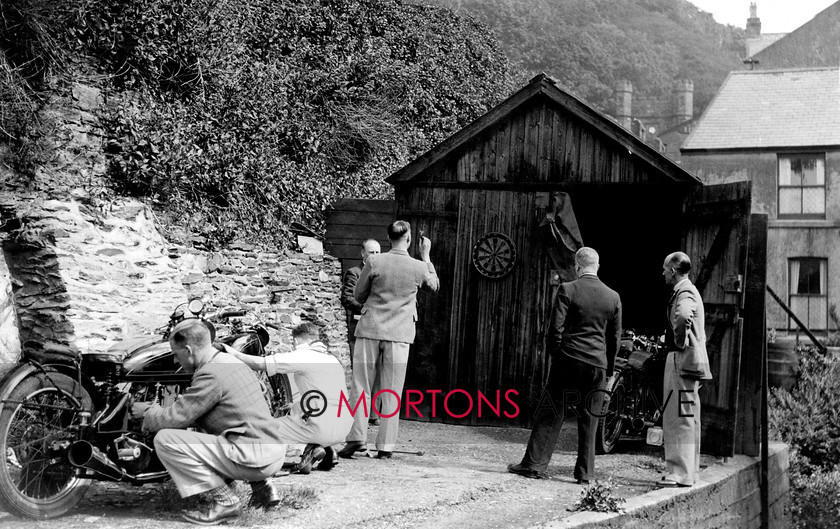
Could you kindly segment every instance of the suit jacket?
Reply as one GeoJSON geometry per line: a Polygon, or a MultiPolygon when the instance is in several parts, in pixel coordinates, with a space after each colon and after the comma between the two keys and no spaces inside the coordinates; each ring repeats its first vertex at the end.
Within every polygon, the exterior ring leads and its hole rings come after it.
{"type": "Polygon", "coordinates": [[[683,377],[699,379],[712,379],[706,347],[705,316],[703,301],[697,289],[687,278],[675,285],[674,291],[669,302],[668,311],[669,332],[667,336],[670,348],[679,352],[675,362],[683,377]]]}
{"type": "Polygon", "coordinates": [[[610,373],[614,370],[615,357],[619,347],[622,327],[622,308],[620,295],[602,283],[595,274],[585,274],[574,281],[560,284],[552,313],[552,317],[547,339],[547,351],[553,355],[560,354],[583,363],[606,369],[610,373]]]}
{"type": "Polygon", "coordinates": [[[349,336],[354,336],[355,329],[359,318],[361,315],[363,305],[357,301],[354,296],[354,289],[362,270],[360,266],[350,268],[346,271],[343,277],[340,299],[342,305],[345,309],[349,336]]]}
{"type": "Polygon", "coordinates": [[[154,432],[165,428],[184,429],[193,426],[198,426],[207,433],[219,436],[219,441],[228,457],[233,461],[246,467],[257,468],[266,466],[285,456],[285,448],[255,373],[245,364],[230,354],[219,352],[208,362],[201,366],[194,372],[191,384],[170,406],[151,406],[144,415],[143,429],[154,432]]]}
{"type": "Polygon", "coordinates": [[[413,343],[415,336],[415,323],[417,319],[416,297],[419,289],[437,291],[439,287],[439,280],[433,265],[411,257],[405,250],[392,249],[387,253],[369,256],[354,289],[354,294],[356,301],[363,304],[362,315],[355,330],[355,336],[379,340],[408,343],[413,343]]]}

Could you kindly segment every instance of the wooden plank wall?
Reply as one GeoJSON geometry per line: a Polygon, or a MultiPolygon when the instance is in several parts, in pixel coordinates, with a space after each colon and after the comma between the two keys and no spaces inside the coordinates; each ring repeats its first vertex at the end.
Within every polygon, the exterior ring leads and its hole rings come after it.
{"type": "Polygon", "coordinates": [[[324,247],[326,252],[342,261],[342,272],[360,263],[361,242],[369,238],[376,239],[380,243],[382,251],[386,252],[391,248],[387,235],[387,226],[396,219],[395,214],[396,202],[392,200],[376,200],[350,199],[344,198],[333,203],[326,213],[326,231],[324,247]]]}
{"type": "Polygon", "coordinates": [[[669,178],[656,171],[609,138],[600,134],[588,124],[575,118],[560,106],[546,98],[535,98],[532,102],[522,107],[509,117],[473,139],[445,159],[431,167],[416,179],[430,183],[455,182],[494,183],[505,182],[532,183],[549,182],[576,183],[657,183],[670,182],[669,178]]]}
{"type": "MultiPolygon", "coordinates": [[[[535,229],[543,215],[548,199],[547,193],[498,191],[473,189],[413,188],[399,195],[398,215],[409,219],[416,230],[423,227],[432,238],[432,259],[441,278],[441,290],[437,295],[421,294],[417,338],[412,350],[406,387],[419,389],[464,390],[477,400],[479,391],[495,400],[496,390],[516,389],[521,394],[515,398],[521,414],[514,420],[484,415],[480,419],[475,412],[465,419],[451,422],[474,424],[526,425],[544,382],[546,358],[542,351],[545,322],[553,286],[549,286],[549,263],[535,229]],[[490,231],[499,231],[509,236],[516,246],[518,258],[514,271],[503,279],[488,279],[478,273],[472,265],[471,252],[479,237],[490,231]]],[[[452,408],[466,407],[466,400],[458,402],[451,403],[452,408]]]]}
{"type": "Polygon", "coordinates": [[[735,275],[747,279],[747,255],[749,235],[750,188],[747,182],[745,186],[733,185],[710,186],[702,188],[702,199],[687,208],[684,218],[687,223],[683,243],[684,250],[692,259],[692,279],[697,283],[698,276],[707,264],[711,267],[711,275],[701,291],[706,311],[707,347],[713,379],[705,382],[700,392],[703,418],[703,448],[706,452],[725,456],[732,455],[735,441],[735,416],[737,412],[744,322],[743,318],[744,294],[731,288],[735,275]],[[716,258],[709,252],[722,232],[727,235],[726,244],[720,256],[716,258]],[[715,333],[724,333],[716,338],[715,333]]]}

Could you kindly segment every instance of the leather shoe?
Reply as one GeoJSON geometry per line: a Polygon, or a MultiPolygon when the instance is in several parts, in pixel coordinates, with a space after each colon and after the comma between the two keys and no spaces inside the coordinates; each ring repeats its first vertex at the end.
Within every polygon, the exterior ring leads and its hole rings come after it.
{"type": "Polygon", "coordinates": [[[527,478],[536,479],[546,479],[549,477],[546,473],[524,467],[522,464],[509,464],[507,467],[508,472],[520,475],[527,478]]]}
{"type": "Polygon", "coordinates": [[[207,526],[212,525],[216,525],[226,520],[238,517],[241,511],[241,507],[239,501],[236,504],[228,506],[221,505],[217,503],[213,503],[205,510],[183,511],[182,518],[190,523],[207,526]]]}
{"type": "Polygon", "coordinates": [[[587,479],[576,478],[576,483],[580,485],[587,485],[591,482],[587,479]]]}
{"type": "Polygon", "coordinates": [[[279,494],[275,488],[271,483],[266,482],[265,484],[253,489],[249,503],[249,507],[260,508],[267,510],[278,505],[281,500],[279,494]]]}
{"type": "Polygon", "coordinates": [[[378,459],[391,459],[393,455],[394,454],[390,451],[379,450],[377,456],[378,459]]]}
{"type": "Polygon", "coordinates": [[[300,474],[308,474],[311,472],[313,465],[317,464],[324,459],[326,452],[322,446],[314,444],[308,444],[305,449],[302,458],[295,471],[300,474]]]}
{"type": "Polygon", "coordinates": [[[322,461],[318,464],[316,468],[321,471],[330,471],[334,466],[338,465],[338,456],[334,448],[327,446],[329,447],[324,447],[326,454],[322,461]]]}
{"type": "Polygon", "coordinates": [[[366,450],[365,442],[357,441],[352,441],[346,443],[344,447],[338,452],[338,456],[342,458],[351,458],[355,452],[366,450]]]}

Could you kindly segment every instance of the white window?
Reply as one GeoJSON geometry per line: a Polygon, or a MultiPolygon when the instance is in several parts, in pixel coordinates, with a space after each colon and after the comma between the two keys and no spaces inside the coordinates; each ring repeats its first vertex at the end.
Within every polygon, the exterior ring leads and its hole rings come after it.
{"type": "Polygon", "coordinates": [[[778,216],[790,218],[825,218],[826,191],[825,186],[825,167],[824,154],[787,154],[778,156],[779,193],[778,198],[778,216]]]}
{"type": "MultiPolygon", "coordinates": [[[[789,260],[789,299],[790,307],[795,315],[811,330],[827,330],[827,259],[821,258],[794,258],[789,260]]],[[[791,320],[788,324],[792,330],[798,326],[791,320]]]]}

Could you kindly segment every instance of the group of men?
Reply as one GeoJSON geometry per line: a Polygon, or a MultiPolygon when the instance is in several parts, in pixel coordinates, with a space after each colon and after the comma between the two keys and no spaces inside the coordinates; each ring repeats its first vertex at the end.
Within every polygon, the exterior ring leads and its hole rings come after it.
{"type": "MultiPolygon", "coordinates": [[[[200,319],[188,319],[173,327],[169,340],[176,361],[193,376],[190,386],[168,406],[138,402],[131,405],[132,416],[143,419],[143,430],[155,432],[154,445],[160,461],[166,467],[182,498],[206,492],[211,500],[206,508],[183,512],[183,519],[199,525],[214,525],[240,515],[240,501],[229,485],[236,480],[249,481],[252,491],[250,505],[267,509],[281,500],[267,478],[283,469],[287,444],[307,444],[296,470],[307,474],[315,464],[324,471],[337,464],[336,455],[350,458],[356,452],[366,449],[368,413],[339,414],[339,407],[345,392],[344,368],[319,339],[320,331],[314,323],[302,323],[292,331],[294,351],[260,357],[246,355],[227,345],[220,349],[212,343],[210,329],[200,319]],[[304,400],[297,401],[288,416],[273,418],[263,395],[257,372],[293,374],[301,396],[312,392],[324,396],[324,408],[312,413],[304,400]],[[337,455],[332,446],[347,440],[345,446],[337,455]]],[[[360,316],[354,330],[352,356],[353,386],[350,394],[353,402],[364,401],[366,411],[371,409],[374,379],[386,390],[377,408],[384,416],[376,441],[379,459],[391,457],[399,433],[398,395],[402,393],[410,345],[414,339],[417,315],[416,296],[419,289],[438,290],[439,281],[429,257],[431,241],[420,236],[420,260],[408,256],[412,229],[406,221],[396,221],[387,227],[392,250],[380,255],[379,245],[367,240],[362,251],[364,262],[353,287],[353,300],[360,316]]]]}
{"type": "MultiPolygon", "coordinates": [[[[363,404],[363,412],[338,414],[344,389],[344,368],[319,339],[319,328],[308,322],[293,329],[294,352],[259,357],[247,356],[228,346],[221,351],[212,344],[210,331],[199,319],[186,320],[171,330],[170,343],[177,362],[193,375],[191,385],[170,406],[132,404],[132,415],[143,418],[143,429],[158,433],[153,441],[160,460],[169,471],[182,497],[207,492],[212,500],[206,509],[184,512],[185,520],[209,526],[240,515],[241,505],[229,485],[234,480],[247,480],[252,487],[251,505],[263,508],[278,504],[279,497],[267,479],[283,467],[287,444],[308,444],[297,469],[307,474],[314,464],[327,471],[337,462],[336,456],[350,458],[367,447],[368,417],[377,410],[383,418],[375,441],[378,459],[391,458],[399,435],[399,405],[417,318],[417,291],[438,291],[439,280],[430,258],[431,241],[420,233],[419,260],[408,255],[412,229],[406,221],[396,221],[387,227],[391,250],[383,255],[376,240],[364,241],[362,252],[363,265],[345,275],[341,299],[350,316],[353,379],[349,402],[363,404]],[[298,401],[288,416],[273,419],[254,371],[293,374],[301,394],[314,390],[325,396],[327,409],[316,417],[298,401]],[[375,385],[383,389],[378,404],[372,399],[375,385]],[[331,445],[347,442],[336,455],[331,445]]],[[[613,374],[622,328],[622,307],[619,295],[598,279],[599,257],[595,249],[583,247],[575,255],[576,280],[559,285],[546,342],[552,362],[544,395],[553,405],[540,407],[521,463],[508,465],[508,471],[530,478],[544,478],[566,414],[566,397],[575,394],[579,442],[573,477],[579,483],[588,483],[594,473],[596,416],[600,412],[606,382],[613,374]]],[[[698,392],[700,381],[710,377],[705,349],[704,310],[700,294],[688,278],[692,263],[686,254],[676,251],[665,258],[662,275],[673,291],[667,311],[669,352],[663,384],[665,395],[680,394],[680,398],[668,400],[663,415],[667,472],[658,483],[662,486],[692,486],[699,470],[700,412],[698,392]]]]}
{"type": "MultiPolygon", "coordinates": [[[[567,413],[567,404],[575,403],[572,411],[578,420],[578,448],[573,477],[578,484],[588,484],[594,472],[595,452],[595,432],[605,396],[606,381],[613,376],[622,328],[622,305],[618,294],[598,279],[599,256],[593,248],[583,247],[575,253],[576,280],[561,284],[554,303],[546,346],[552,361],[543,398],[549,404],[539,406],[525,453],[520,463],[508,465],[508,471],[525,477],[539,479],[547,477],[546,471],[567,413]]],[[[666,472],[656,484],[665,487],[689,487],[695,483],[700,463],[700,402],[698,392],[701,381],[711,378],[705,346],[705,317],[703,303],[699,293],[688,277],[691,269],[691,260],[684,252],[675,252],[665,257],[662,273],[666,284],[673,288],[667,311],[666,343],[669,349],[665,367],[663,425],[666,472]]]]}

